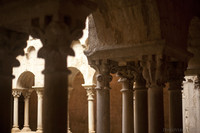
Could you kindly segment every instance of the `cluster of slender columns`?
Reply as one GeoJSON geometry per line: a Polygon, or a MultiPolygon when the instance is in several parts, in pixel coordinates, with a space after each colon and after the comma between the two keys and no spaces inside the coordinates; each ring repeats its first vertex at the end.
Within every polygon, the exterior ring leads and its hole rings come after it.
{"type": "MultiPolygon", "coordinates": [[[[120,78],[119,80],[122,84],[122,90],[121,88],[122,96],[122,133],[162,133],[160,132],[178,133],[183,132],[182,125],[182,103],[181,84],[183,80],[185,67],[185,63],[180,61],[181,62],[165,62],[167,66],[162,66],[164,58],[159,56],[155,58],[151,58],[151,56],[141,62],[127,63],[127,66],[117,66],[117,74],[120,78]],[[169,128],[164,128],[164,111],[163,90],[165,83],[169,83],[170,85],[168,89],[169,97],[169,128]],[[135,98],[135,105],[133,105],[133,95],[135,98]]],[[[111,70],[116,67],[109,61],[102,60],[96,62],[95,68],[99,74],[96,75],[97,81],[96,93],[97,95],[97,121],[96,126],[97,128],[96,133],[110,133],[110,113],[109,100],[110,102],[109,91],[110,90],[109,83],[112,78],[110,75],[111,70]]]]}
{"type": "MultiPolygon", "coordinates": [[[[18,115],[19,107],[18,109],[19,98],[21,95],[22,93],[24,97],[24,126],[22,130],[21,130],[22,132],[26,132],[31,131],[30,127],[29,126],[29,102],[30,96],[33,90],[34,89],[13,89],[12,93],[14,98],[13,107],[13,126],[12,131],[13,133],[18,132],[20,132],[19,126],[18,123],[18,115]]],[[[37,89],[36,90],[38,99],[38,103],[37,118],[37,133],[42,133],[42,105],[43,89],[41,88],[37,89]]]]}

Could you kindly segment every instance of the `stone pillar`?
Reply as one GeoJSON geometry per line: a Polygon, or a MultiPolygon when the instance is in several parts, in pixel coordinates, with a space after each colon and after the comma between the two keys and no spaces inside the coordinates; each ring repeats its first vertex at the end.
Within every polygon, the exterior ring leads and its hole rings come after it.
{"type": "Polygon", "coordinates": [[[170,65],[169,76],[169,86],[168,90],[169,96],[169,132],[172,133],[181,133],[183,132],[182,107],[182,83],[184,79],[184,72],[186,68],[186,66],[184,63],[180,62],[172,62],[170,65]]]}
{"type": "MultiPolygon", "coordinates": [[[[69,109],[69,103],[68,106],[68,114],[67,112],[68,116],[68,126],[67,124],[68,128],[68,133],[72,133],[70,127],[70,122],[69,118],[70,120],[69,109]]],[[[68,87],[68,101],[70,101],[71,91],[72,93],[73,89],[70,85],[70,87],[68,87]]]]}
{"type": "Polygon", "coordinates": [[[18,123],[18,99],[20,96],[22,91],[18,89],[13,89],[12,94],[14,98],[13,109],[13,125],[12,132],[19,132],[20,131],[18,123]]]}
{"type": "Polygon", "coordinates": [[[88,99],[88,133],[95,133],[95,124],[94,109],[94,85],[82,85],[86,90],[88,98],[87,101],[88,99]]]}
{"type": "Polygon", "coordinates": [[[133,113],[134,115],[133,108],[133,76],[133,69],[132,71],[131,66],[127,65],[128,66],[120,67],[117,74],[120,78],[118,82],[121,82],[122,84],[122,90],[121,88],[122,96],[122,133],[132,133],[134,132],[133,125],[134,125],[133,120],[133,113]]]}
{"type": "Polygon", "coordinates": [[[148,133],[148,114],[147,93],[146,83],[143,77],[142,72],[142,68],[139,66],[134,67],[136,68],[134,73],[135,83],[134,91],[135,99],[135,120],[134,125],[135,123],[135,133],[148,133]]]}
{"type": "Polygon", "coordinates": [[[112,77],[110,74],[111,70],[113,67],[110,60],[100,60],[93,62],[92,67],[94,67],[96,70],[98,74],[96,75],[97,85],[95,89],[96,89],[96,102],[97,106],[96,111],[97,109],[96,124],[96,132],[99,133],[110,133],[110,88],[111,90],[109,83],[111,82],[112,78],[112,77]]]}
{"type": "Polygon", "coordinates": [[[164,79],[166,75],[165,60],[162,56],[156,55],[148,55],[150,56],[145,56],[144,55],[142,64],[143,68],[143,76],[149,88],[148,89],[148,133],[162,133],[164,129],[164,111],[163,94],[163,90],[165,81],[164,79]]]}
{"type": "Polygon", "coordinates": [[[38,51],[38,57],[45,59],[45,70],[43,71],[44,75],[44,82],[45,88],[44,86],[43,105],[43,133],[67,133],[67,118],[68,94],[68,75],[69,73],[67,69],[67,59],[66,61],[68,55],[74,55],[73,49],[70,46],[73,40],[79,39],[82,35],[82,31],[85,27],[85,23],[86,17],[96,8],[90,8],[86,6],[89,4],[94,4],[92,1],[86,4],[82,3],[78,4],[73,2],[67,1],[55,1],[55,7],[53,11],[46,14],[41,17],[37,17],[32,19],[31,24],[32,27],[31,34],[34,37],[40,38],[44,46],[38,51]]]}
{"type": "Polygon", "coordinates": [[[42,120],[43,116],[42,114],[43,108],[42,110],[43,106],[43,88],[38,88],[36,91],[38,99],[38,103],[37,118],[37,129],[36,133],[42,133],[43,131],[42,120]]]}
{"type": "Polygon", "coordinates": [[[28,39],[28,35],[23,33],[17,32],[2,28],[0,28],[0,89],[0,105],[3,105],[3,108],[0,109],[0,124],[1,122],[0,131],[2,133],[9,133],[11,132],[12,124],[11,119],[12,121],[12,109],[11,105],[12,101],[12,78],[13,80],[12,71],[13,67],[18,66],[19,66],[19,61],[15,60],[18,55],[22,55],[24,54],[23,49],[25,48],[27,39],[28,39]]]}
{"type": "Polygon", "coordinates": [[[25,102],[24,107],[24,126],[22,130],[23,132],[27,132],[32,130],[29,128],[29,101],[32,90],[25,89],[27,90],[24,90],[22,94],[23,94],[24,98],[24,104],[25,102]]]}

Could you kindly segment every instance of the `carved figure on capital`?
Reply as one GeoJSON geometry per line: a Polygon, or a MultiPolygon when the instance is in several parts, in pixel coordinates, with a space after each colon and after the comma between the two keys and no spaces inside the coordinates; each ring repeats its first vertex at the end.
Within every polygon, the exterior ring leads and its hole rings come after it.
{"type": "Polygon", "coordinates": [[[167,60],[168,60],[165,56],[159,55],[145,55],[147,56],[143,56],[143,58],[141,62],[141,65],[143,69],[143,76],[146,81],[147,87],[150,88],[148,87],[152,88],[154,85],[154,87],[159,86],[164,86],[164,82],[165,83],[167,79],[166,80],[167,70],[167,60]]]}
{"type": "Polygon", "coordinates": [[[134,76],[135,70],[134,66],[134,62],[127,62],[126,66],[119,66],[117,72],[117,76],[121,78],[117,81],[120,82],[127,82],[129,86],[128,87],[129,89],[133,89],[134,76]]]}

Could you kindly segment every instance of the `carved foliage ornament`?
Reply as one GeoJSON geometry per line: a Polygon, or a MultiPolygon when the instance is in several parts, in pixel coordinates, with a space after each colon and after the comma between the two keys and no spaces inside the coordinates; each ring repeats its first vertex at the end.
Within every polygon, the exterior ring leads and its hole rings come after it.
{"type": "Polygon", "coordinates": [[[128,62],[126,66],[120,66],[118,67],[117,76],[121,77],[120,78],[118,81],[123,83],[123,87],[126,87],[123,89],[133,89],[134,75],[134,62],[128,62]]]}
{"type": "Polygon", "coordinates": [[[46,13],[49,14],[41,17],[39,17],[33,18],[31,22],[32,27],[31,32],[32,36],[38,38],[40,38],[44,46],[43,47],[39,52],[39,57],[45,58],[44,57],[48,54],[52,54],[61,53],[66,56],[69,55],[74,55],[73,51],[70,47],[71,43],[73,40],[77,40],[83,35],[82,31],[85,27],[85,24],[86,18],[92,11],[96,9],[96,3],[92,1],[86,0],[82,1],[72,0],[68,1],[58,0],[56,4],[55,5],[55,9],[54,13],[46,13]]]}
{"type": "Polygon", "coordinates": [[[96,89],[110,89],[109,83],[112,81],[112,75],[111,77],[110,73],[116,73],[117,71],[117,63],[113,61],[109,60],[96,60],[98,61],[93,61],[91,66],[99,73],[96,76],[97,81],[97,85],[96,89]]]}
{"type": "Polygon", "coordinates": [[[13,97],[17,98],[20,97],[20,96],[22,92],[21,90],[12,90],[12,93],[13,97]]]}

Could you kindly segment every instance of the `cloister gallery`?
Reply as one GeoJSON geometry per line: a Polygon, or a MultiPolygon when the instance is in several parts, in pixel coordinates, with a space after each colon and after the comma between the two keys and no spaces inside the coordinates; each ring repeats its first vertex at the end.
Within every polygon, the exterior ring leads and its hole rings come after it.
{"type": "Polygon", "coordinates": [[[0,0],[0,104],[2,107],[0,110],[0,133],[96,133],[200,133],[200,14],[200,0],[194,0],[82,0],[0,0]]]}

